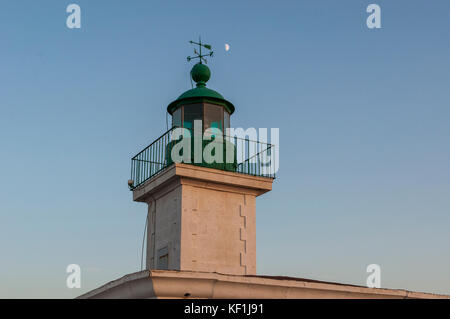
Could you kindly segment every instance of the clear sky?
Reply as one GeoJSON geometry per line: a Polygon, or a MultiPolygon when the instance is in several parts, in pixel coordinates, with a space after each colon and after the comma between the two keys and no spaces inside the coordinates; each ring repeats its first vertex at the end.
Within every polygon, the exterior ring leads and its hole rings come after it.
{"type": "Polygon", "coordinates": [[[208,62],[213,74],[207,86],[220,92],[236,106],[231,126],[280,128],[280,169],[272,191],[257,199],[257,265],[259,274],[284,275],[365,285],[367,264],[380,264],[382,287],[450,294],[450,1],[322,1],[220,1],[4,0],[0,12],[0,179],[0,297],[74,297],[140,268],[141,248],[147,205],[133,202],[127,186],[132,156],[166,131],[166,106],[190,87],[189,72],[192,65],[185,60],[193,51],[187,40],[201,38],[212,44],[217,55],[208,62]],[[77,30],[66,28],[66,6],[76,2],[82,9],[82,28],[77,30]],[[76,263],[82,267],[82,289],[66,288],[66,265],[76,263]],[[382,29],[368,29],[366,8],[371,2],[381,5],[382,29]]]}

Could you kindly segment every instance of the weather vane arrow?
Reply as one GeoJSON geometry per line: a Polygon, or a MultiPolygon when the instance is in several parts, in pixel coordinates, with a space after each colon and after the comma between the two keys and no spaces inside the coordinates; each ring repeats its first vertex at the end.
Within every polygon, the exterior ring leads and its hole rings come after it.
{"type": "Polygon", "coordinates": [[[213,57],[213,53],[211,45],[202,43],[201,40],[200,36],[199,38],[199,42],[189,41],[189,43],[196,45],[198,45],[199,49],[199,51],[198,52],[196,48],[194,48],[194,52],[195,56],[188,56],[187,58],[188,62],[189,62],[194,59],[199,59],[199,63],[201,64],[204,62],[206,65],[207,63],[206,57],[208,56],[213,57]],[[202,54],[202,48],[204,48],[210,51],[210,52],[206,54],[202,54]]]}

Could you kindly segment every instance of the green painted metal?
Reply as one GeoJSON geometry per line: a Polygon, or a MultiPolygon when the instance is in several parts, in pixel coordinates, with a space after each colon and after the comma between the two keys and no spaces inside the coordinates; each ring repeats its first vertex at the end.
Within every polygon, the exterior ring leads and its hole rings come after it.
{"type": "Polygon", "coordinates": [[[199,37],[199,42],[189,41],[189,43],[193,44],[198,45],[199,49],[199,53],[195,48],[194,51],[195,56],[192,57],[190,56],[187,57],[188,62],[195,59],[199,59],[199,64],[203,64],[201,63],[203,62],[207,63],[206,57],[208,56],[212,57],[214,52],[213,53],[211,45],[205,44],[201,42],[201,37],[199,37]],[[202,54],[202,48],[205,48],[210,51],[210,52],[206,54],[202,54]]]}
{"type": "Polygon", "coordinates": [[[178,99],[170,103],[167,108],[167,112],[172,115],[180,105],[192,103],[194,100],[202,102],[206,100],[211,103],[225,106],[230,115],[236,110],[233,104],[225,99],[220,93],[206,87],[206,82],[210,79],[211,73],[210,69],[206,65],[202,63],[203,60],[206,64],[205,55],[202,54],[202,47],[211,50],[211,45],[203,44],[200,38],[199,42],[190,41],[190,43],[198,45],[200,53],[195,50],[193,51],[197,55],[193,57],[188,57],[188,61],[198,58],[200,62],[194,65],[191,71],[191,77],[196,83],[196,87],[181,94],[178,99]]]}
{"type": "Polygon", "coordinates": [[[196,103],[203,103],[202,102],[220,105],[224,106],[230,115],[235,111],[233,104],[226,100],[217,92],[208,88],[204,87],[198,87],[193,89],[192,89],[185,92],[176,100],[169,104],[167,108],[168,113],[172,115],[181,105],[196,103]]]}
{"type": "Polygon", "coordinates": [[[193,66],[190,74],[191,74],[192,79],[196,82],[196,86],[199,87],[204,87],[206,86],[206,82],[210,79],[211,73],[210,69],[205,65],[200,63],[199,63],[193,66]]]}

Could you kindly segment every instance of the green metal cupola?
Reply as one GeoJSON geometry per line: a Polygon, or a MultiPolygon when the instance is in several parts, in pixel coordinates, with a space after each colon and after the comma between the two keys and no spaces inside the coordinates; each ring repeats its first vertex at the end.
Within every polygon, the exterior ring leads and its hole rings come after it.
{"type": "Polygon", "coordinates": [[[198,63],[194,65],[190,73],[192,80],[196,82],[196,87],[189,90],[180,95],[177,99],[168,105],[167,111],[172,117],[172,127],[166,132],[132,158],[131,178],[128,182],[129,187],[133,190],[139,187],[158,174],[174,164],[187,164],[243,174],[275,178],[270,166],[260,159],[272,158],[273,145],[237,136],[235,131],[231,132],[227,130],[230,126],[230,117],[235,111],[233,104],[225,99],[220,93],[206,87],[206,83],[210,80],[211,72],[207,65],[207,61],[205,57],[212,56],[211,46],[200,41],[198,42],[189,41],[193,44],[198,45],[198,50],[194,49],[195,56],[186,58],[188,61],[199,59],[198,63]],[[202,54],[202,48],[209,50],[208,54],[202,54]],[[188,130],[179,130],[183,128],[188,130]]]}
{"type": "Polygon", "coordinates": [[[168,105],[167,110],[172,117],[172,126],[183,127],[193,130],[194,120],[201,120],[203,124],[203,131],[209,128],[215,128],[219,129],[223,132],[230,127],[230,116],[235,109],[232,103],[228,101],[218,92],[206,87],[206,83],[210,78],[211,72],[207,65],[202,63],[206,61],[205,56],[212,56],[212,51],[206,55],[202,55],[202,47],[209,49],[212,47],[206,44],[202,44],[200,39],[199,43],[191,41],[191,43],[199,45],[199,52],[193,51],[198,55],[194,57],[188,57],[188,61],[197,58],[201,61],[194,65],[191,71],[191,78],[196,83],[196,87],[183,93],[174,101],[168,105]]]}

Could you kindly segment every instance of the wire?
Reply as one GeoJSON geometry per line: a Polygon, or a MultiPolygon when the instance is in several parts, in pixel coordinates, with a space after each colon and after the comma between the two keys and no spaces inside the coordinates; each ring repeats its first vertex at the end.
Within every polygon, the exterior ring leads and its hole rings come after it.
{"type": "Polygon", "coordinates": [[[142,242],[141,259],[141,270],[143,270],[143,260],[144,250],[144,246],[146,235],[147,231],[146,233],[148,221],[148,214],[147,214],[144,230],[143,240],[142,242]]]}

